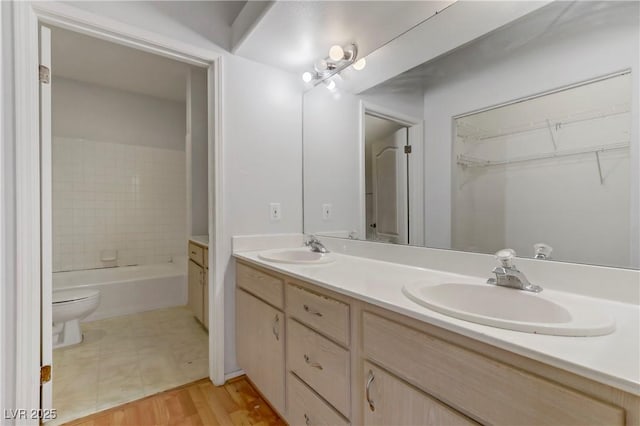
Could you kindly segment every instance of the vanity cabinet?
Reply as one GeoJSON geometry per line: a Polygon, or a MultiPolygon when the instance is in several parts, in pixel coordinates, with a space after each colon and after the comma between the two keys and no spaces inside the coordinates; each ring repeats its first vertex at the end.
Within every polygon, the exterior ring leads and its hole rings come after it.
{"type": "Polygon", "coordinates": [[[248,376],[264,396],[280,413],[284,413],[285,401],[285,349],[284,316],[282,312],[240,288],[236,293],[236,347],[238,363],[245,371],[248,376]]]}
{"type": "Polygon", "coordinates": [[[193,242],[189,242],[188,249],[189,253],[188,272],[188,305],[193,313],[194,317],[208,329],[208,248],[197,244],[193,242]]]}
{"type": "MultiPolygon", "coordinates": [[[[363,312],[363,344],[365,357],[383,366],[414,383],[425,392],[485,424],[504,425],[524,424],[529,425],[624,425],[624,412],[622,408],[612,406],[553,382],[440,339],[377,315],[363,312]]],[[[389,390],[382,398],[393,396],[389,390]]]]}
{"type": "Polygon", "coordinates": [[[237,260],[237,361],[258,389],[290,424],[329,425],[472,425],[481,424],[504,425],[640,425],[640,398],[581,376],[359,300],[338,294],[290,276],[237,260]]]}
{"type": "Polygon", "coordinates": [[[263,395],[278,412],[283,414],[285,409],[285,316],[282,310],[284,280],[259,270],[239,264],[236,270],[236,350],[238,363],[250,379],[263,395]]]}
{"type": "Polygon", "coordinates": [[[363,365],[365,396],[363,409],[364,413],[364,425],[380,426],[395,425],[433,425],[464,426],[477,425],[477,423],[402,380],[371,363],[365,361],[363,365]]]}

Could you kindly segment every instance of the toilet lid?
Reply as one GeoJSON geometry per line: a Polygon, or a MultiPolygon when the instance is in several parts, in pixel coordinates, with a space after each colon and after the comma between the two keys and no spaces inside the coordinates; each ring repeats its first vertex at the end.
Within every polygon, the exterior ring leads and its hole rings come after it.
{"type": "Polygon", "coordinates": [[[62,303],[80,300],[89,298],[97,296],[100,292],[98,290],[82,289],[70,289],[68,290],[57,290],[53,292],[53,304],[62,303]]]}

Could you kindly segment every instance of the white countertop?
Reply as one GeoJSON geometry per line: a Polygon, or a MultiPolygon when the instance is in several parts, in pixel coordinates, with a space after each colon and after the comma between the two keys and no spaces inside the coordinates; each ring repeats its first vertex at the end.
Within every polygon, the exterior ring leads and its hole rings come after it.
{"type": "Polygon", "coordinates": [[[208,239],[209,241],[208,235],[196,235],[190,237],[189,240],[197,244],[199,244],[203,246],[208,247],[208,239]]]}
{"type": "Polygon", "coordinates": [[[335,253],[336,262],[320,265],[307,265],[276,263],[263,260],[258,257],[259,251],[234,252],[235,257],[278,272],[282,272],[332,291],[390,310],[527,357],[563,369],[636,395],[640,395],[640,306],[571,294],[572,297],[581,298],[616,318],[616,330],[610,335],[594,337],[566,337],[525,333],[486,326],[461,320],[441,314],[416,304],[402,294],[403,284],[418,281],[429,281],[435,284],[447,282],[470,283],[485,283],[486,277],[467,276],[335,253]]]}

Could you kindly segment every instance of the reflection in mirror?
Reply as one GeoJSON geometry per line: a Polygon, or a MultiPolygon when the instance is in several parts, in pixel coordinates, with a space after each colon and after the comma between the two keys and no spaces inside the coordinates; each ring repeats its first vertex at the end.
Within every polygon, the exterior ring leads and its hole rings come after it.
{"type": "MultiPolygon", "coordinates": [[[[640,151],[638,147],[638,81],[640,9],[639,2],[553,2],[499,29],[359,93],[350,93],[340,79],[332,92],[321,84],[304,94],[304,232],[325,235],[487,253],[509,246],[526,257],[634,268],[640,267],[640,151]]],[[[463,1],[442,12],[437,18],[445,21],[454,7],[466,7],[463,1]]],[[[404,46],[408,52],[420,47],[404,46]]],[[[368,60],[370,70],[377,65],[368,60]]]]}
{"type": "Polygon", "coordinates": [[[631,84],[631,75],[627,72],[594,82],[519,101],[500,107],[455,118],[454,167],[452,207],[452,249],[490,253],[509,246],[524,255],[535,255],[534,244],[544,244],[550,247],[553,255],[567,261],[600,262],[610,265],[628,265],[630,240],[629,199],[630,192],[629,155],[631,84]]]}
{"type": "Polygon", "coordinates": [[[409,242],[408,207],[409,202],[408,193],[408,176],[409,172],[405,150],[409,145],[407,127],[389,118],[377,117],[369,113],[365,113],[365,179],[367,240],[405,244],[409,242]]]}

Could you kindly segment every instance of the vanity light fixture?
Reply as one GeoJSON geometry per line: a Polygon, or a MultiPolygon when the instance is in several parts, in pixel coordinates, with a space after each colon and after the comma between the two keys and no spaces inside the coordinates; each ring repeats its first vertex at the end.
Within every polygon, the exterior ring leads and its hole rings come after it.
{"type": "Polygon", "coordinates": [[[366,64],[366,59],[364,58],[362,58],[358,60],[353,64],[353,68],[358,71],[359,71],[365,68],[366,64]]]}
{"type": "MultiPolygon", "coordinates": [[[[357,61],[357,54],[358,52],[357,45],[354,43],[347,46],[334,45],[330,48],[328,57],[320,59],[314,63],[314,68],[313,72],[306,71],[302,74],[302,78],[305,83],[312,83],[315,85],[327,80],[353,64],[354,70],[362,70],[366,64],[364,57],[357,61]]],[[[331,90],[335,89],[336,84],[333,80],[326,85],[331,90]]]]}

